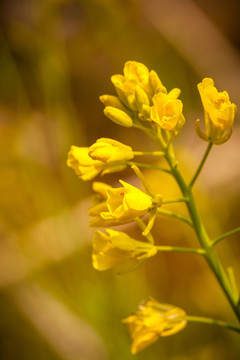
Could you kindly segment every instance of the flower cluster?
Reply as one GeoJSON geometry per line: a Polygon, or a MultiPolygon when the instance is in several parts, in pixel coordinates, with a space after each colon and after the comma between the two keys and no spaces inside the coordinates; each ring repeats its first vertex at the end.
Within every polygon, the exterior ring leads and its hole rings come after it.
{"type": "MultiPolygon", "coordinates": [[[[92,242],[92,264],[95,269],[101,271],[107,270],[122,263],[131,262],[139,263],[143,260],[156,255],[157,251],[186,251],[204,255],[205,249],[185,249],[160,246],[156,246],[151,231],[158,213],[175,217],[184,221],[192,226],[196,219],[194,207],[192,220],[165,210],[159,209],[165,203],[190,201],[191,196],[191,188],[200,172],[204,162],[201,163],[188,187],[178,171],[172,144],[174,138],[182,128],[185,122],[182,102],[179,98],[180,90],[175,88],[168,92],[155,71],[149,71],[146,66],[135,61],[127,61],[121,74],[113,75],[111,79],[116,91],[116,95],[103,95],[99,98],[104,105],[104,114],[111,120],[117,124],[127,128],[134,127],[140,129],[156,141],[161,150],[152,152],[134,151],[131,147],[113,139],[101,138],[89,147],[82,147],[72,146],[68,154],[67,165],[75,171],[79,178],[85,181],[94,179],[98,175],[103,175],[124,170],[130,165],[146,189],[143,191],[123,180],[119,180],[121,187],[114,187],[102,182],[93,182],[93,189],[95,193],[92,206],[89,210],[89,214],[92,218],[90,222],[91,227],[105,228],[135,222],[140,226],[143,237],[142,241],[131,238],[127,233],[108,229],[104,232],[99,230],[95,231],[92,242]],[[139,167],[152,167],[148,164],[134,163],[134,158],[141,155],[164,156],[170,168],[160,168],[154,165],[155,169],[171,173],[180,184],[184,198],[178,199],[162,199],[162,196],[152,191],[139,167]],[[144,224],[147,217],[148,223],[144,224]]],[[[171,305],[158,303],[155,299],[150,299],[139,306],[137,312],[122,321],[128,325],[132,341],[132,353],[134,354],[156,341],[160,337],[174,334],[186,327],[187,319],[186,314],[183,310],[171,305]]],[[[230,102],[227,91],[218,92],[212,79],[206,77],[198,86],[205,114],[205,133],[201,130],[198,119],[196,123],[196,131],[199,137],[209,143],[207,153],[213,144],[221,144],[227,141],[231,136],[236,109],[236,105],[230,102]]],[[[187,210],[191,210],[189,202],[187,210]]]]}
{"type": "Polygon", "coordinates": [[[174,136],[181,128],[185,121],[182,112],[183,107],[182,102],[177,98],[180,94],[180,90],[176,88],[167,93],[166,87],[162,83],[155,71],[149,71],[145,65],[134,61],[127,61],[123,70],[123,75],[113,75],[111,79],[117,93],[118,97],[109,95],[104,95],[99,98],[105,106],[104,112],[107,117],[118,124],[127,127],[136,126],[139,121],[148,121],[150,127],[157,124],[159,129],[171,131],[174,136]]]}

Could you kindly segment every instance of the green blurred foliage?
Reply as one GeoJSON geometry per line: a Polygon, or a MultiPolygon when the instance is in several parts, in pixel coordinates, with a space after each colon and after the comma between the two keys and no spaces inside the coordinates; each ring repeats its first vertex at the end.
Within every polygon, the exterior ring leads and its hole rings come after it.
{"type": "MultiPolygon", "coordinates": [[[[155,147],[143,134],[120,128],[104,117],[98,97],[105,93],[114,94],[110,79],[111,74],[121,73],[125,60],[143,61],[150,69],[155,69],[168,89],[180,86],[186,115],[190,120],[176,141],[181,159],[186,163],[184,171],[188,177],[192,166],[196,166],[198,152],[190,151],[198,140],[193,130],[193,121],[199,114],[201,108],[195,85],[203,75],[189,59],[181,54],[171,41],[154,27],[142,8],[142,0],[43,0],[2,0],[0,7],[0,144],[1,153],[0,241],[0,302],[1,306],[0,327],[0,358],[5,360],[50,359],[109,360],[132,359],[129,335],[120,320],[135,310],[138,303],[150,294],[160,301],[172,303],[182,307],[189,313],[219,317],[224,319],[233,318],[221,291],[203,260],[194,256],[174,254],[159,254],[136,271],[120,275],[114,270],[98,274],[91,266],[91,244],[92,230],[88,229],[88,210],[92,184],[81,182],[66,164],[67,153],[71,145],[89,146],[99,137],[111,137],[130,145],[137,150],[151,150],[155,147]]],[[[163,339],[135,357],[139,359],[170,359],[177,360],[194,359],[198,360],[219,359],[237,360],[240,354],[239,338],[226,331],[202,325],[189,325],[186,330],[173,337],[163,339]]],[[[222,173],[216,185],[209,185],[206,177],[196,191],[201,211],[212,236],[239,225],[239,165],[230,158],[229,163],[235,169],[234,176],[222,173]]],[[[153,230],[160,244],[197,245],[196,240],[186,225],[161,217],[153,230]]],[[[233,264],[238,280],[240,276],[238,264],[240,249],[236,236],[228,244],[219,244],[219,253],[226,265],[233,264]]],[[[177,196],[177,187],[164,176],[160,178],[149,170],[146,175],[154,188],[164,196],[177,196]]],[[[217,174],[223,159],[218,157],[216,163],[212,162],[210,174],[217,174]]],[[[103,179],[110,184],[117,183],[119,174],[113,174],[103,179]]],[[[134,181],[132,170],[126,170],[120,177],[134,181]]],[[[129,233],[138,237],[136,227],[130,225],[129,233]]],[[[230,155],[236,149],[227,144],[225,148],[230,155]]],[[[177,205],[179,212],[184,212],[183,205],[177,205]]],[[[235,25],[230,21],[224,30],[235,25]]],[[[206,10],[205,2],[197,1],[206,10]]],[[[225,149],[219,152],[225,157],[225,149]]]]}

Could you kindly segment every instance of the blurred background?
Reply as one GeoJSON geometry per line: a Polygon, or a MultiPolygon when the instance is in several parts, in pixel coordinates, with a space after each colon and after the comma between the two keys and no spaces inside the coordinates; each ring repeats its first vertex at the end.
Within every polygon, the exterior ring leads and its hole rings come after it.
{"type": "MultiPolygon", "coordinates": [[[[240,109],[240,39],[239,0],[218,1],[214,0],[64,0],[2,0],[0,6],[0,146],[1,150],[0,201],[0,360],[126,360],[134,358],[130,353],[130,338],[121,320],[135,310],[139,302],[151,295],[159,301],[174,304],[185,309],[188,314],[214,317],[235,322],[234,317],[215,279],[202,258],[187,254],[159,254],[135,271],[119,275],[117,269],[99,273],[91,267],[91,242],[93,230],[88,228],[88,208],[90,204],[91,184],[80,180],[66,164],[67,153],[71,145],[89,146],[101,137],[110,137],[130,145],[136,150],[155,150],[154,144],[138,131],[119,127],[103,116],[103,107],[98,98],[103,94],[115,94],[110,79],[111,75],[122,72],[125,61],[136,60],[155,70],[168,90],[174,87],[181,88],[186,124],[175,143],[182,170],[189,179],[197,166],[206,146],[194,133],[194,121],[204,117],[196,85],[204,76],[213,77],[219,90],[226,90],[240,109]]],[[[213,237],[240,225],[240,137],[239,116],[237,116],[231,141],[221,146],[215,146],[195,188],[198,205],[209,233],[213,237]]],[[[201,324],[189,324],[185,330],[175,336],[162,339],[134,357],[140,359],[202,360],[219,359],[237,360],[240,356],[239,335],[223,329],[201,324]]],[[[198,246],[192,230],[177,220],[160,217],[153,230],[159,245],[198,246]]],[[[217,245],[218,252],[225,266],[233,266],[238,284],[240,277],[239,257],[240,253],[239,234],[217,245]]],[[[178,193],[175,183],[166,176],[149,170],[146,175],[153,187],[165,197],[175,197],[178,193]]],[[[100,180],[117,186],[119,177],[133,184],[138,183],[130,169],[120,174],[109,175],[100,180]]],[[[140,231],[132,225],[128,225],[129,234],[139,239],[140,231]]],[[[176,205],[168,208],[184,213],[184,205],[176,205]]]]}

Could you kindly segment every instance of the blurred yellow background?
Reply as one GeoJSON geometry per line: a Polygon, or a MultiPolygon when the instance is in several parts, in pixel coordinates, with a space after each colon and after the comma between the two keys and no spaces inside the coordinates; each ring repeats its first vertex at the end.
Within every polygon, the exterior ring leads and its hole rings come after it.
{"type": "MultiPolygon", "coordinates": [[[[194,133],[194,122],[199,117],[204,118],[196,85],[204,76],[213,77],[219,90],[227,90],[240,110],[240,26],[239,19],[240,5],[238,1],[170,0],[2,0],[0,6],[0,144],[1,151],[0,200],[0,310],[0,360],[131,360],[129,335],[121,320],[135,310],[139,302],[151,295],[160,301],[174,304],[185,309],[188,314],[214,317],[234,321],[234,317],[216,281],[202,258],[187,254],[159,254],[136,271],[120,275],[115,270],[99,273],[91,266],[91,241],[93,230],[88,228],[88,208],[90,204],[91,184],[80,180],[66,164],[67,153],[71,145],[89,146],[101,137],[110,137],[130,145],[136,150],[155,149],[154,144],[139,131],[119,127],[103,116],[103,107],[98,98],[103,94],[115,94],[110,79],[112,74],[121,73],[126,60],[136,60],[155,70],[168,90],[174,87],[181,87],[186,123],[175,143],[183,171],[189,179],[200,159],[206,146],[194,133]]],[[[238,115],[233,135],[229,142],[212,150],[195,190],[200,210],[209,232],[213,237],[240,225],[240,128],[238,115]]],[[[154,345],[135,356],[136,359],[209,360],[236,360],[240,358],[240,346],[239,335],[209,325],[189,324],[185,330],[175,336],[161,339],[154,345]]],[[[191,230],[177,220],[160,217],[153,230],[159,244],[198,246],[191,230]]],[[[219,255],[226,266],[232,265],[239,284],[240,274],[239,258],[240,254],[239,234],[218,245],[219,255]]],[[[177,190],[174,182],[169,182],[169,177],[149,170],[146,175],[154,188],[164,196],[174,196],[177,190]]],[[[134,184],[136,180],[131,169],[122,173],[110,175],[101,180],[113,185],[121,178],[134,184]]],[[[135,233],[137,228],[128,225],[130,235],[135,233]]],[[[175,211],[183,211],[184,205],[175,205],[175,211]]]]}

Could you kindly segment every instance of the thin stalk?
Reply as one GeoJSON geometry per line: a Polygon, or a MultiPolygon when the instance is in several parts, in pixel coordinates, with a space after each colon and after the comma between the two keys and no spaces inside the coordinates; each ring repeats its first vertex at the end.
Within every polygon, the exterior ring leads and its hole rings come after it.
{"type": "Polygon", "coordinates": [[[143,174],[140,170],[136,165],[133,165],[131,166],[133,170],[139,179],[142,183],[145,188],[146,192],[153,198],[155,198],[155,195],[151,188],[146,180],[145,176],[143,174]]]}
{"type": "Polygon", "coordinates": [[[232,230],[228,232],[227,232],[213,240],[212,242],[212,246],[214,246],[219,242],[227,237],[228,237],[237,233],[240,232],[240,227],[237,228],[232,230]]]}
{"type": "Polygon", "coordinates": [[[158,208],[157,210],[159,214],[168,216],[176,218],[186,223],[191,226],[193,226],[193,224],[191,220],[181,215],[168,210],[158,208]]]}
{"type": "Polygon", "coordinates": [[[171,170],[167,169],[152,165],[148,164],[141,163],[130,161],[126,161],[126,165],[132,166],[133,165],[137,165],[135,166],[149,169],[152,169],[165,172],[171,174],[171,170]]]}
{"type": "Polygon", "coordinates": [[[187,316],[187,321],[192,322],[202,323],[206,324],[217,325],[221,327],[223,327],[236,332],[240,333],[240,327],[236,325],[232,324],[229,323],[224,321],[212,319],[212,318],[203,317],[197,316],[187,316]]]}
{"type": "Polygon", "coordinates": [[[150,152],[138,151],[133,151],[134,156],[163,156],[166,154],[162,151],[154,151],[150,152]]]}
{"type": "Polygon", "coordinates": [[[190,199],[186,198],[174,198],[172,199],[167,199],[162,201],[162,204],[176,203],[181,202],[186,202],[190,199]]]}
{"type": "Polygon", "coordinates": [[[158,251],[171,252],[177,252],[188,253],[192,253],[202,255],[206,255],[205,250],[201,249],[186,248],[182,247],[168,246],[155,246],[155,247],[158,251]]]}
{"type": "Polygon", "coordinates": [[[133,127],[137,128],[137,129],[141,130],[145,133],[150,137],[154,139],[155,141],[156,139],[156,137],[154,133],[149,129],[149,130],[143,126],[141,126],[141,125],[137,123],[133,123],[133,127]]]}
{"type": "Polygon", "coordinates": [[[192,187],[197,179],[203,167],[203,166],[205,163],[209,153],[213,145],[213,143],[211,142],[209,142],[207,148],[201,161],[192,179],[189,184],[189,187],[192,187]]]}
{"type": "Polygon", "coordinates": [[[206,255],[205,257],[209,265],[216,277],[230,303],[233,310],[239,321],[240,321],[240,312],[238,304],[239,300],[239,296],[235,295],[228,277],[215,251],[214,247],[212,247],[212,242],[209,237],[203,224],[199,214],[192,194],[191,187],[186,184],[181,174],[178,169],[177,164],[172,147],[171,145],[165,155],[174,176],[181,190],[184,197],[188,197],[189,201],[186,203],[193,225],[196,234],[202,247],[206,251],[206,255]]]}

